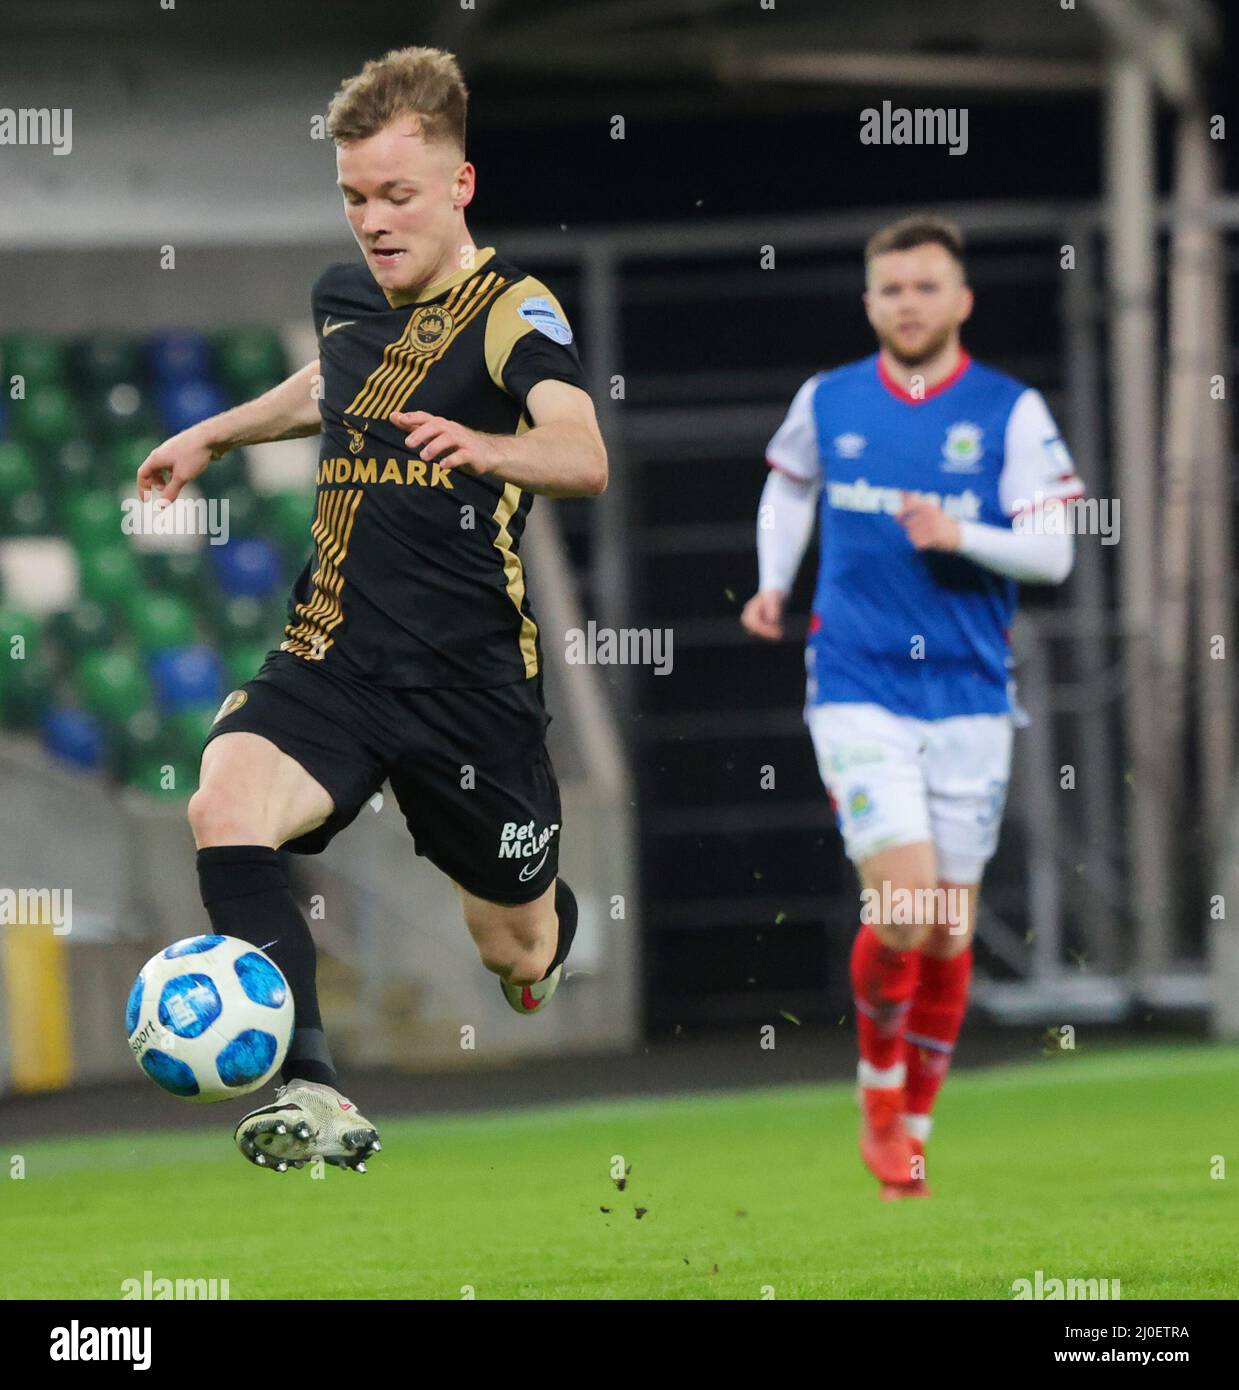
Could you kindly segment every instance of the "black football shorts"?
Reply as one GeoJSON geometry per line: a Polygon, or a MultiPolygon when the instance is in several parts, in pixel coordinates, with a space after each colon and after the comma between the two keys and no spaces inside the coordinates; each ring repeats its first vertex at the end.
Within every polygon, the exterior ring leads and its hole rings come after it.
{"type": "Polygon", "coordinates": [[[540,897],[557,877],[561,812],[559,789],[544,738],[550,719],[543,702],[541,676],[493,689],[397,689],[364,682],[280,651],[272,651],[257,676],[226,698],[205,742],[230,731],[262,735],[303,766],[331,795],[335,808],[323,825],[281,846],[298,854],[317,854],[354,819],[385,782],[389,782],[413,839],[414,848],[469,892],[492,902],[517,905],[540,897]]]}

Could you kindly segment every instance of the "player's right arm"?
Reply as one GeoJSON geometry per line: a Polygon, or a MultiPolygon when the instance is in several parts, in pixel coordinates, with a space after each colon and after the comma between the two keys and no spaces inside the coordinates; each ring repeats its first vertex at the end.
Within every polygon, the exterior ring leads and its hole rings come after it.
{"type": "Polygon", "coordinates": [[[202,421],[162,443],[148,455],[137,471],[137,493],[144,502],[151,496],[151,487],[161,487],[163,500],[174,501],[184,485],[201,474],[209,463],[236,448],[254,444],[317,435],[321,427],[319,404],[315,390],[320,365],[316,359],[263,395],[202,421]]]}
{"type": "Polygon", "coordinates": [[[747,603],[741,615],[742,626],[753,635],[773,641],[783,638],[782,611],[811,536],[817,513],[817,498],[821,483],[821,470],[812,400],[819,380],[816,376],[805,383],[795,397],[785,420],[768,445],[766,459],[770,471],[759,502],[757,531],[758,591],[747,603]]]}

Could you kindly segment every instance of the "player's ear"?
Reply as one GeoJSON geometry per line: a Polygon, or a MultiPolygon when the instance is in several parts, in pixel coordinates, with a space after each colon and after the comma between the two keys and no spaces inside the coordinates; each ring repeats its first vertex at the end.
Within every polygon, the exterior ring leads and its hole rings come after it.
{"type": "Polygon", "coordinates": [[[961,290],[960,309],[958,323],[966,322],[970,316],[974,305],[974,296],[970,286],[964,284],[961,290]]]}
{"type": "Polygon", "coordinates": [[[476,189],[476,173],[475,166],[465,160],[457,169],[453,177],[453,204],[457,209],[462,209],[471,203],[476,189]]]}

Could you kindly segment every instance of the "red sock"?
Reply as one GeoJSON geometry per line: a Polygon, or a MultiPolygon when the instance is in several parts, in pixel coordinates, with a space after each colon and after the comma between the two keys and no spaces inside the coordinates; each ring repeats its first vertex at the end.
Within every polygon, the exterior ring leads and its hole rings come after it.
{"type": "Polygon", "coordinates": [[[902,1031],[916,985],[919,955],[915,950],[901,951],[884,945],[870,925],[863,923],[855,939],[851,955],[850,971],[856,1015],[860,1057],[874,1069],[884,1071],[903,1061],[902,1031]]]}
{"type": "Polygon", "coordinates": [[[922,955],[919,979],[904,1029],[907,1070],[905,1112],[911,1114],[928,1115],[947,1072],[966,1009],[973,954],[970,946],[957,956],[945,960],[922,955]]]}

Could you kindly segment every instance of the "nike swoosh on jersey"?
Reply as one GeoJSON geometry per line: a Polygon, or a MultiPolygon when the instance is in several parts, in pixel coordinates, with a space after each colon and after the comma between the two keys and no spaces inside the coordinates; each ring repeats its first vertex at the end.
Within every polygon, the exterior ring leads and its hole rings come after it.
{"type": "Polygon", "coordinates": [[[325,338],[340,329],[348,326],[352,326],[357,321],[341,321],[334,324],[330,324],[330,317],[328,316],[323,325],[321,337],[325,338]]]}
{"type": "Polygon", "coordinates": [[[520,881],[526,881],[534,877],[539,870],[549,854],[549,844],[536,865],[524,867],[518,876],[520,881]]]}

